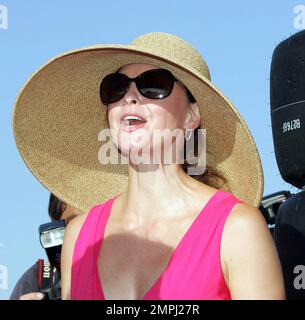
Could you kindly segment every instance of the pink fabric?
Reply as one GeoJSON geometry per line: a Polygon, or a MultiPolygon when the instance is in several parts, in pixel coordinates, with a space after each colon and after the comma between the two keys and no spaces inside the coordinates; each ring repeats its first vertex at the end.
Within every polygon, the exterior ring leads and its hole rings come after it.
{"type": "MultiPolygon", "coordinates": [[[[144,296],[141,300],[204,300],[231,299],[230,293],[226,285],[221,268],[220,257],[220,246],[223,229],[226,220],[233,207],[241,201],[230,193],[218,190],[201,210],[173,252],[166,269],[144,296]]],[[[71,300],[105,300],[99,277],[97,264],[99,251],[102,242],[106,224],[108,220],[113,202],[116,196],[92,208],[89,213],[78,236],[74,249],[72,265],[71,300]]]]}

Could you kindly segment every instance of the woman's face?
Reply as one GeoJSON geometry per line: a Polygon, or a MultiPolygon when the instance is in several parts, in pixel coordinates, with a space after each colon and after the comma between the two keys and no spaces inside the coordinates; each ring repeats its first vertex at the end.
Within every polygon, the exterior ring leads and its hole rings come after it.
{"type": "MultiPolygon", "coordinates": [[[[114,139],[114,142],[124,155],[129,154],[140,150],[144,153],[148,153],[152,154],[153,149],[155,154],[156,150],[164,149],[160,139],[153,140],[153,135],[157,136],[156,133],[164,129],[168,129],[171,131],[178,128],[182,129],[190,127],[187,122],[189,117],[187,115],[191,104],[187,96],[185,88],[180,84],[175,81],[173,89],[170,95],[163,99],[150,99],[145,97],[138,91],[134,82],[131,82],[129,89],[125,96],[117,102],[108,105],[108,118],[111,131],[116,136],[118,140],[114,139]],[[124,120],[128,114],[137,116],[143,118],[146,122],[135,123],[124,120]]],[[[129,64],[121,68],[119,72],[124,74],[131,78],[136,77],[145,71],[159,68],[152,65],[146,64],[129,64]]]]}

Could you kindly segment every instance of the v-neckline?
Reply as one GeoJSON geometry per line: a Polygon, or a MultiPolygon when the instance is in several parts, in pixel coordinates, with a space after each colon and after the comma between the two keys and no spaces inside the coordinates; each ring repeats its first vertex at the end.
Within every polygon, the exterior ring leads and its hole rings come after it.
{"type": "MultiPolygon", "coordinates": [[[[197,223],[198,223],[199,219],[208,208],[209,206],[216,197],[216,195],[220,194],[221,190],[217,190],[209,199],[203,208],[202,208],[193,221],[178,243],[176,247],[172,252],[165,268],[150,287],[144,294],[138,301],[145,300],[146,298],[151,292],[159,283],[164,275],[168,270],[170,266],[172,261],[181,247],[185,240],[197,223]]],[[[111,199],[108,206],[106,215],[104,218],[102,233],[100,236],[100,241],[96,245],[97,250],[94,263],[95,265],[96,279],[98,287],[99,292],[103,298],[103,300],[107,300],[106,299],[101,280],[98,267],[98,259],[104,238],[107,223],[109,219],[113,205],[114,201],[119,195],[111,199]]]]}

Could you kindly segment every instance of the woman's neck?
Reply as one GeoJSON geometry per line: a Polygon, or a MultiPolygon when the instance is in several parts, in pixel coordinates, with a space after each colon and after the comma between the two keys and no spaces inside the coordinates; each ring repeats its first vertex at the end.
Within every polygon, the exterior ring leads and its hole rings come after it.
{"type": "Polygon", "coordinates": [[[156,165],[137,167],[129,165],[129,177],[128,186],[126,192],[122,194],[121,205],[122,218],[136,225],[148,224],[161,219],[168,219],[182,215],[186,208],[190,208],[194,201],[194,195],[199,188],[204,189],[205,185],[188,176],[183,170],[181,166],[176,164],[169,165],[156,165]]]}

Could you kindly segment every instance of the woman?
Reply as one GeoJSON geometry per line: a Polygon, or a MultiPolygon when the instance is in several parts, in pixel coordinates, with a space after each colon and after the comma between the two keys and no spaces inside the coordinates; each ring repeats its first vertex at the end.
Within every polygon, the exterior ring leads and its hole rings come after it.
{"type": "MultiPolygon", "coordinates": [[[[72,117],[69,131],[62,127],[57,139],[66,150],[75,146],[77,138],[81,139],[79,146],[86,148],[81,158],[72,153],[67,163],[79,164],[75,177],[80,176],[74,188],[66,186],[65,171],[73,177],[73,170],[63,169],[62,179],[65,189],[48,173],[34,171],[39,180],[48,185],[75,206],[86,209],[91,200],[89,213],[76,218],[69,224],[65,236],[62,257],[62,299],[281,299],[285,297],[281,268],[273,242],[263,217],[257,208],[262,194],[262,173],[256,147],[245,123],[232,105],[211,82],[207,66],[198,52],[182,39],[172,35],[161,33],[151,33],[139,37],[129,46],[112,45],[92,47],[65,54],[51,61],[34,75],[29,86],[25,87],[16,104],[15,119],[20,119],[22,107],[31,96],[31,108],[51,115],[58,112],[58,103],[63,108],[62,115],[72,117]],[[103,180],[90,176],[88,158],[93,155],[78,131],[82,130],[86,137],[97,116],[95,108],[99,83],[104,119],[98,118],[101,128],[110,128],[113,141],[119,153],[130,160],[123,172],[121,164],[104,165],[103,180]],[[164,144],[152,139],[156,130],[184,130],[186,141],[200,129],[205,127],[207,134],[207,172],[191,176],[186,169],[187,165],[179,163],[179,155],[185,152],[185,142],[177,137],[176,146],[180,151],[171,163],[164,163],[164,156],[168,150],[164,144]],[[135,160],[139,150],[147,156],[156,151],[153,157],[159,162],[139,163],[135,160]],[[40,82],[47,82],[54,90],[47,89],[48,105],[41,95],[37,98],[40,82]],[[97,184],[104,192],[92,207],[97,184]],[[70,102],[65,102],[65,96],[69,96],[70,102]],[[45,111],[41,105],[53,111],[45,111]],[[82,175],[84,166],[87,171],[82,175]]],[[[48,167],[60,166],[63,159],[45,160],[36,150],[31,153],[20,152],[27,163],[35,167],[38,159],[43,159],[48,167]]],[[[197,149],[197,159],[200,163],[202,150],[197,149]]],[[[15,127],[20,128],[23,124],[15,120],[15,127]]],[[[43,148],[43,142],[35,140],[36,144],[43,148]]],[[[47,141],[51,144],[55,140],[54,135],[47,141]]],[[[46,124],[36,124],[45,130],[46,124]]],[[[15,133],[17,142],[22,135],[15,133]]],[[[43,122],[45,114],[38,119],[43,122]]]]}

